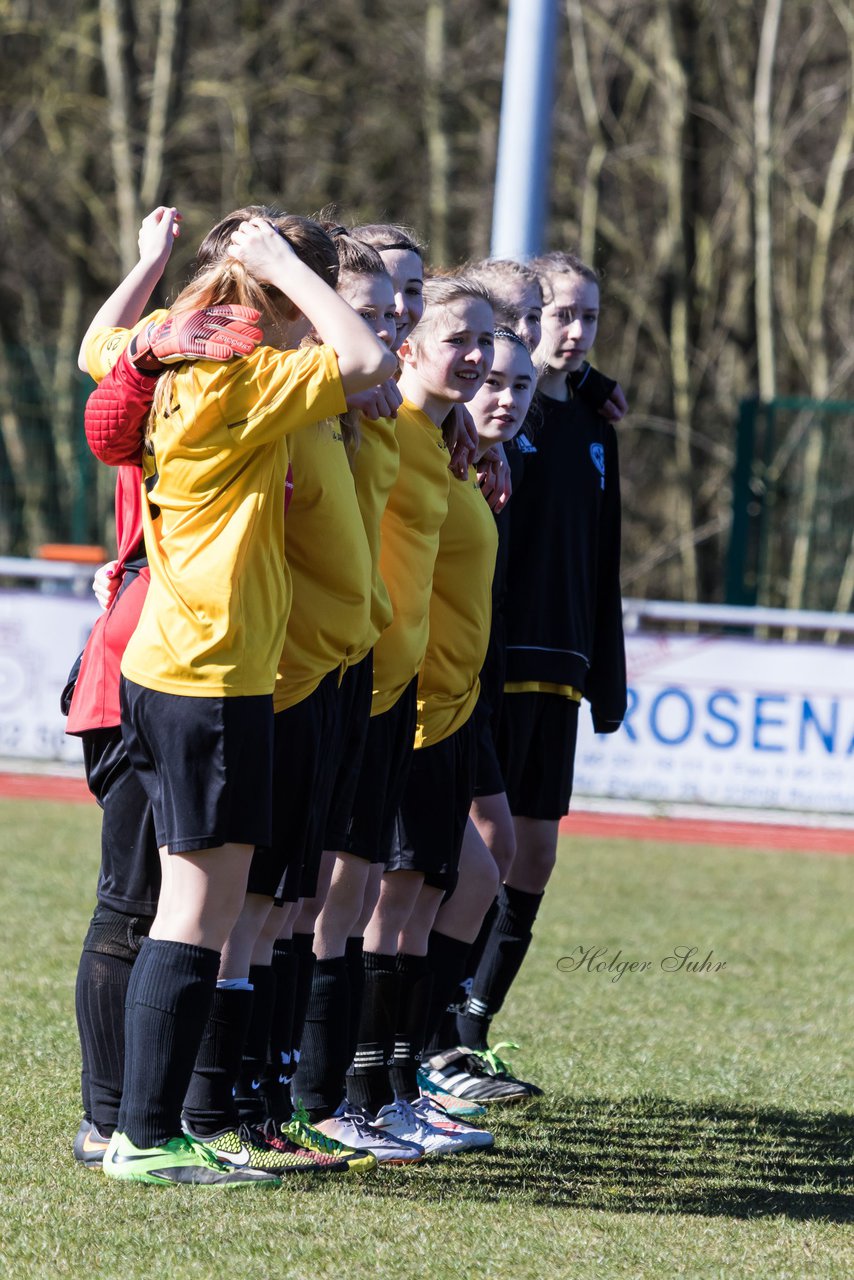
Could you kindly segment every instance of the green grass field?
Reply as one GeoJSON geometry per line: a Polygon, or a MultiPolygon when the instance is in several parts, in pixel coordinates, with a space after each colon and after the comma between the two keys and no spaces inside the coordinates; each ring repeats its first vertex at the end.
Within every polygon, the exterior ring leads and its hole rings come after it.
{"type": "Polygon", "coordinates": [[[526,965],[496,1026],[497,1037],[521,1040],[522,1051],[508,1055],[519,1072],[544,1084],[546,1098],[523,1109],[494,1110],[497,1152],[353,1178],[295,1179],[273,1194],[119,1186],[74,1165],[69,1150],[79,1120],[78,1053],[72,1007],[76,964],[92,901],[97,864],[98,814],[90,808],[14,800],[0,802],[4,873],[0,893],[2,1108],[0,1203],[0,1272],[13,1280],[58,1276],[172,1280],[226,1275],[251,1280],[366,1275],[384,1280],[405,1276],[530,1278],[839,1277],[854,1276],[854,1219],[851,1009],[853,859],[693,847],[565,841],[526,965]],[[666,971],[676,947],[697,947],[694,961],[726,962],[719,971],[666,971]],[[648,968],[597,973],[594,964],[616,960],[648,968]],[[591,948],[607,948],[605,956],[575,964],[591,948]]]}

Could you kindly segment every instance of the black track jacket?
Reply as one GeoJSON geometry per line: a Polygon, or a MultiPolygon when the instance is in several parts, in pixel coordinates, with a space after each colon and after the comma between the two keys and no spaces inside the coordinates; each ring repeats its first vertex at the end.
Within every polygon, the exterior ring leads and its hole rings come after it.
{"type": "Polygon", "coordinates": [[[577,688],[591,703],[594,728],[599,734],[617,731],[626,711],[626,670],[619,577],[621,516],[617,442],[613,425],[577,396],[564,403],[540,394],[536,399],[543,417],[540,426],[508,446],[508,450],[534,446],[535,452],[525,452],[523,477],[509,504],[512,524],[503,604],[506,630],[506,682],[552,682],[577,688]]]}

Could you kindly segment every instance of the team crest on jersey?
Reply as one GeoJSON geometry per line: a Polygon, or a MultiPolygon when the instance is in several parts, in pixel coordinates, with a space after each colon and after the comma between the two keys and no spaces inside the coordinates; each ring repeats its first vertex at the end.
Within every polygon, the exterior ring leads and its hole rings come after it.
{"type": "Polygon", "coordinates": [[[524,431],[520,431],[516,436],[514,440],[514,446],[520,453],[533,453],[537,452],[536,447],[527,436],[524,431]]]}
{"type": "Polygon", "coordinates": [[[602,445],[598,443],[590,444],[590,454],[594,464],[601,477],[600,482],[600,486],[604,491],[605,485],[605,464],[604,449],[602,445]]]}

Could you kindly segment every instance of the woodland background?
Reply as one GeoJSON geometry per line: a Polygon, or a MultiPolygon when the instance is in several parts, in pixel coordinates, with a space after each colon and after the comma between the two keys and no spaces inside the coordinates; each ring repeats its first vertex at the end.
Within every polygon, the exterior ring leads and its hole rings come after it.
{"type": "MultiPolygon", "coordinates": [[[[112,475],[86,458],[80,411],[90,384],[76,370],[76,347],[93,311],[135,259],[140,217],[156,203],[176,203],[186,220],[165,284],[172,295],[190,270],[194,248],[213,220],[247,201],[268,201],[308,214],[334,201],[343,220],[391,218],[409,223],[429,241],[432,263],[450,265],[488,253],[507,5],[463,0],[235,0],[223,6],[192,0],[0,0],[0,205],[4,237],[0,283],[0,554],[26,555],[50,540],[110,541],[112,475]]],[[[854,210],[854,8],[849,0],[561,0],[548,248],[572,247],[604,271],[604,316],[594,362],[623,383],[633,410],[620,429],[624,500],[624,590],[630,595],[689,600],[722,599],[738,406],[744,397],[854,399],[851,245],[854,210]]],[[[781,475],[795,453],[801,460],[793,502],[807,539],[790,563],[787,603],[803,604],[809,579],[809,542],[821,498],[813,481],[831,456],[842,511],[854,513],[853,417],[835,419],[834,448],[804,415],[793,418],[770,463],[781,475]]],[[[854,584],[854,553],[839,560],[837,607],[848,608],[854,584]]]]}

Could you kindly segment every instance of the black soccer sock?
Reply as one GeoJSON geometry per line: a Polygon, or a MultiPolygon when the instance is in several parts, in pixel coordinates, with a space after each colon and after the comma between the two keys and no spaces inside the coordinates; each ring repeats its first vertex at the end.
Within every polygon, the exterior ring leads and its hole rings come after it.
{"type": "Polygon", "coordinates": [[[125,1063],[122,1099],[117,1126],[138,1148],[156,1147],[181,1134],[181,1111],[215,988],[220,959],[219,953],[210,949],[167,940],[145,938],[133,968],[127,992],[125,1023],[125,1063]]]}
{"type": "Polygon", "coordinates": [[[285,1123],[291,1116],[290,1082],[293,1072],[293,1036],[294,1008],[299,962],[290,939],[278,939],[273,947],[272,970],[275,988],[272,1013],[268,1031],[268,1043],[262,1081],[265,1116],[285,1123]]]}
{"type": "Polygon", "coordinates": [[[348,1045],[348,1064],[352,1062],[355,1055],[356,1046],[358,1042],[365,983],[365,973],[363,957],[364,951],[364,939],[360,936],[348,938],[345,949],[350,985],[351,1003],[348,1045]]]}
{"type": "Polygon", "coordinates": [[[119,913],[98,904],[88,929],[79,963],[75,991],[75,1005],[82,1060],[81,1087],[85,1117],[93,1122],[102,1135],[109,1136],[115,1130],[121,1098],[124,1066],[124,1025],[126,996],[131,974],[143,937],[147,936],[152,918],[119,913]]]}
{"type": "Polygon", "coordinates": [[[532,938],[532,928],[544,894],[533,894],[504,885],[500,891],[495,919],[473,982],[465,1013],[457,1020],[462,1043],[470,1047],[485,1047],[490,1021],[501,1008],[505,998],[522,965],[532,938]]]}
{"type": "Polygon", "coordinates": [[[296,1103],[302,1103],[313,1123],[331,1116],[343,1100],[349,1036],[349,982],[346,958],[342,957],[316,961],[305,1020],[299,1061],[292,1085],[292,1097],[296,1103]]]}
{"type": "Polygon", "coordinates": [[[433,928],[428,941],[428,959],[433,978],[433,985],[425,1039],[425,1054],[431,1055],[456,1045],[456,1010],[448,1009],[466,972],[466,964],[471,947],[470,943],[453,938],[433,928]]]}
{"type": "Polygon", "coordinates": [[[423,1055],[433,982],[428,957],[401,954],[397,957],[400,982],[398,1014],[390,1078],[396,1097],[411,1102],[417,1100],[419,1093],[417,1074],[423,1055]]]}
{"type": "Polygon", "coordinates": [[[353,1064],[347,1078],[347,1092],[350,1100],[374,1115],[385,1105],[395,1101],[389,1075],[389,1065],[394,1049],[400,982],[396,955],[387,955],[365,951],[363,955],[364,989],[358,1036],[353,1056],[353,1064]]]}
{"type": "Polygon", "coordinates": [[[234,1099],[240,1121],[255,1126],[262,1124],[267,1116],[267,1102],[265,1088],[268,1072],[267,1060],[276,993],[276,977],[271,965],[251,965],[249,973],[249,981],[253,989],[250,1016],[235,1088],[234,1099]]]}
{"type": "Polygon", "coordinates": [[[125,1000],[133,963],[113,956],[83,950],[78,967],[75,996],[76,1013],[82,1060],[81,1081],[84,1115],[95,1124],[101,1134],[110,1136],[116,1127],[121,1096],[124,1061],[124,1018],[125,1000]]]}
{"type": "Polygon", "coordinates": [[[309,1000],[311,996],[316,959],[313,952],[314,934],[304,934],[294,933],[292,941],[293,952],[297,958],[297,969],[294,996],[294,1006],[291,1035],[291,1079],[298,1068],[309,1000]]]}
{"type": "Polygon", "coordinates": [[[491,933],[498,910],[498,897],[496,896],[486,912],[477,936],[471,948],[466,964],[466,971],[465,980],[470,987],[473,978],[477,971],[491,933]]]}
{"type": "Polygon", "coordinates": [[[486,1049],[490,1018],[480,1021],[466,1018],[467,1006],[478,970],[498,912],[498,900],[496,896],[486,913],[477,937],[472,945],[466,964],[466,974],[452,1001],[457,1007],[454,1017],[454,1033],[449,1043],[477,1049],[486,1049]]]}
{"type": "Polygon", "coordinates": [[[247,989],[233,989],[217,987],[213,996],[207,1021],[202,1035],[194,1068],[184,1101],[183,1116],[191,1132],[197,1136],[208,1137],[227,1129],[234,1129],[239,1122],[234,1092],[252,1010],[253,992],[247,989]]]}

